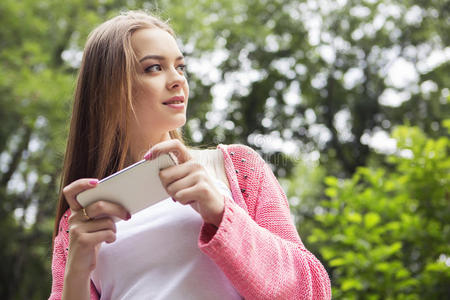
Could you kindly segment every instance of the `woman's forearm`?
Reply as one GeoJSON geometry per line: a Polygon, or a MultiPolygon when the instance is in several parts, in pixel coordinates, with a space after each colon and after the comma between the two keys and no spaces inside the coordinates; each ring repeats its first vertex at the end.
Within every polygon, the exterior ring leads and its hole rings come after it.
{"type": "Polygon", "coordinates": [[[64,279],[63,294],[62,299],[67,300],[75,299],[82,300],[87,299],[85,300],[90,300],[90,278],[89,274],[71,272],[70,270],[66,270],[65,278],[64,279]]]}

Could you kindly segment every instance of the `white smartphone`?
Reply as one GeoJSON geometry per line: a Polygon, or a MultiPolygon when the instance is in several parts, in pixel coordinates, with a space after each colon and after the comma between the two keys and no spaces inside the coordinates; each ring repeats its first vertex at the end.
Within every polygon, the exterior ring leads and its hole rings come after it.
{"type": "MultiPolygon", "coordinates": [[[[170,197],[162,185],[159,176],[159,171],[168,167],[176,165],[176,160],[171,153],[161,155],[152,160],[142,160],[99,181],[98,185],[94,188],[85,191],[77,195],[77,200],[83,208],[94,202],[101,200],[110,201],[121,205],[130,212],[131,215],[154,204],[170,197]]],[[[113,218],[116,222],[121,219],[113,218]]]]}

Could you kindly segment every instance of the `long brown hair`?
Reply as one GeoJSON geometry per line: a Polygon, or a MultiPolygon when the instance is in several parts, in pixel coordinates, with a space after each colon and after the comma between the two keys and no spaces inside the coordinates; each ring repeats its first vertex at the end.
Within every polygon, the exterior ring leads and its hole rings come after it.
{"type": "MultiPolygon", "coordinates": [[[[105,22],[92,31],[86,43],[75,92],[72,115],[62,174],[53,235],[53,241],[57,234],[60,219],[69,206],[62,192],[63,187],[78,179],[88,177],[103,178],[125,167],[125,162],[129,146],[129,139],[127,135],[127,124],[134,115],[132,99],[133,85],[137,85],[136,68],[138,62],[131,45],[131,36],[136,30],[144,28],[160,28],[175,36],[174,32],[167,23],[142,11],[129,11],[105,22]]],[[[169,131],[170,138],[183,141],[181,132],[177,130],[169,131]]]]}

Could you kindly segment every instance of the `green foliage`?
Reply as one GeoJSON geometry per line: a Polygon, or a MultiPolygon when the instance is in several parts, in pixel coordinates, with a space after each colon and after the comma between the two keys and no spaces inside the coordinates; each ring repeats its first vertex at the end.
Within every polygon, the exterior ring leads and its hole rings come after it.
{"type": "Polygon", "coordinates": [[[323,257],[332,271],[336,299],[345,294],[356,297],[366,291],[369,298],[384,298],[411,291],[417,295],[435,295],[423,289],[434,287],[436,295],[441,295],[443,280],[448,269],[439,254],[449,255],[447,248],[438,242],[448,238],[448,227],[441,221],[448,212],[448,195],[442,196],[444,183],[448,183],[448,164],[438,158],[448,151],[445,137],[450,121],[441,122],[448,114],[450,76],[448,59],[439,64],[429,65],[424,61],[449,44],[448,1],[387,0],[311,1],[279,0],[200,0],[151,1],[1,0],[0,5],[0,175],[0,258],[3,263],[0,273],[0,299],[41,299],[47,297],[50,287],[51,233],[74,84],[81,52],[88,33],[101,22],[125,9],[148,9],[170,19],[187,58],[191,93],[185,135],[190,144],[245,143],[266,153],[265,158],[276,165],[279,176],[289,175],[294,165],[294,173],[285,181],[302,238],[310,237],[314,252],[323,257]],[[395,134],[404,153],[386,160],[363,142],[363,136],[403,124],[415,126],[421,129],[399,129],[395,134]],[[397,58],[410,62],[419,78],[405,86],[397,87],[387,80],[386,71],[397,58]],[[283,153],[284,147],[273,147],[269,136],[296,146],[301,153],[320,154],[320,161],[301,163],[283,153]],[[408,100],[396,106],[383,104],[380,98],[388,88],[406,94],[408,100]],[[338,179],[352,176],[358,166],[366,166],[370,163],[381,167],[361,169],[350,179],[338,179]],[[348,80],[347,75],[356,70],[362,77],[348,80]],[[364,271],[366,276],[350,268],[352,264],[364,271]],[[345,115],[343,129],[336,120],[345,115]],[[215,107],[217,97],[225,103],[215,107]],[[338,233],[332,225],[344,226],[338,233]],[[329,197],[322,207],[318,200],[329,197]],[[420,248],[416,241],[427,241],[420,248]],[[407,18],[415,10],[415,18],[407,18]],[[331,242],[329,232],[335,232],[331,242]],[[375,233],[366,238],[365,232],[375,233]]]}
{"type": "MultiPolygon", "coordinates": [[[[196,28],[194,36],[210,36],[213,30],[215,37],[214,50],[221,50],[226,58],[216,63],[220,77],[208,80],[210,74],[198,69],[192,70],[195,85],[206,87],[194,95],[194,99],[202,103],[216,95],[228,101],[228,106],[219,112],[230,126],[224,126],[217,114],[192,111],[191,117],[197,120],[199,125],[191,129],[202,134],[199,143],[236,142],[246,143],[265,152],[282,152],[282,149],[271,149],[270,136],[296,143],[302,152],[320,151],[320,162],[334,175],[350,177],[358,166],[363,166],[376,158],[363,138],[381,130],[389,131],[392,127],[406,123],[419,127],[434,137],[444,134],[446,130],[439,124],[449,112],[445,98],[448,93],[450,65],[446,59],[440,64],[426,67],[425,60],[434,52],[444,49],[448,38],[444,28],[448,27],[448,3],[440,1],[308,1],[281,0],[277,1],[251,1],[216,1],[203,9],[208,15],[203,26],[196,28]],[[412,69],[404,71],[418,77],[405,83],[394,83],[404,74],[398,74],[398,79],[387,75],[396,62],[403,62],[412,69]],[[380,100],[393,93],[402,93],[407,101],[392,104],[380,100]],[[212,86],[228,84],[230,91],[225,96],[214,91],[212,86]],[[195,79],[195,73],[207,78],[195,79]]],[[[209,58],[210,49],[200,53],[193,51],[189,56],[209,58]]],[[[204,45],[203,39],[195,44],[204,45]]],[[[403,69],[405,65],[399,65],[397,69],[403,69]]]]}
{"type": "Polygon", "coordinates": [[[319,252],[329,269],[333,285],[333,294],[335,298],[356,299],[447,299],[450,295],[448,284],[450,280],[450,229],[449,214],[450,158],[449,153],[450,141],[448,136],[435,139],[427,137],[420,128],[401,126],[394,130],[392,136],[396,139],[398,149],[397,153],[386,158],[391,168],[362,167],[349,179],[340,180],[334,177],[325,178],[327,200],[321,202],[326,211],[315,216],[316,226],[308,237],[307,242],[319,252]]]}

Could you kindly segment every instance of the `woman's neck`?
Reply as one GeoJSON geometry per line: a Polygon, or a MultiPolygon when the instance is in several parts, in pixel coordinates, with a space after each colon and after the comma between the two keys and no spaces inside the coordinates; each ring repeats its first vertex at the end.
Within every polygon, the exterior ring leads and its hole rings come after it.
{"type": "Polygon", "coordinates": [[[127,157],[127,161],[126,165],[129,165],[138,161],[142,160],[146,152],[154,145],[163,141],[169,140],[170,136],[169,132],[162,134],[158,136],[151,136],[146,137],[140,136],[140,137],[132,135],[130,142],[130,146],[127,157]]]}

